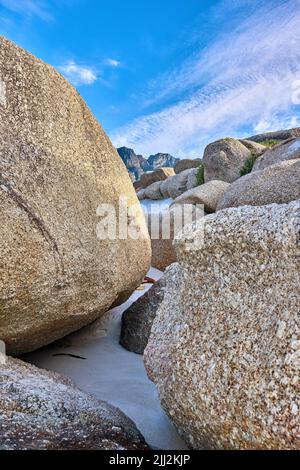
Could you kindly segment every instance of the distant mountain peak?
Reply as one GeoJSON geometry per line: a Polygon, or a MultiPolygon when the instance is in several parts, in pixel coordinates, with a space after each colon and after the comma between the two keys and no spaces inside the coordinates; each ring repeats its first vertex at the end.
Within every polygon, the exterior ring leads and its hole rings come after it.
{"type": "Polygon", "coordinates": [[[124,146],[117,149],[120,156],[127,168],[129,172],[134,178],[134,180],[139,180],[142,174],[149,171],[153,171],[156,169],[163,167],[173,167],[180,160],[167,153],[159,153],[152,155],[147,159],[142,155],[137,155],[133,149],[124,146]]]}

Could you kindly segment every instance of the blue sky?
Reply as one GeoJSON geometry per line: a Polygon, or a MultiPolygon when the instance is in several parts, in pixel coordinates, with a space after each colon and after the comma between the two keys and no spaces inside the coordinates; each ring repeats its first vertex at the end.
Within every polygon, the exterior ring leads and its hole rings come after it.
{"type": "Polygon", "coordinates": [[[0,0],[0,33],[54,66],[69,79],[82,95],[109,135],[116,146],[126,145],[147,156],[157,152],[168,152],[176,156],[201,156],[206,144],[221,137],[230,136],[239,137],[287,127],[300,126],[300,0],[150,0],[109,0],[0,0]]]}

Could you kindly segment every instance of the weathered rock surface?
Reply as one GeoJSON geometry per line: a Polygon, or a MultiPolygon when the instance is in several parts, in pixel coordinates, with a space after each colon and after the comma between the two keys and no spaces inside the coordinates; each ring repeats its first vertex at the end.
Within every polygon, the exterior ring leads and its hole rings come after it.
{"type": "Polygon", "coordinates": [[[300,246],[300,201],[288,204],[231,209],[206,217],[188,232],[174,240],[180,266],[173,265],[174,273],[167,283],[164,298],[158,310],[144,356],[148,374],[157,385],[162,405],[190,447],[197,449],[300,449],[299,411],[300,407],[299,372],[300,343],[299,294],[300,272],[299,268],[300,246]]]}
{"type": "Polygon", "coordinates": [[[163,277],[159,280],[142,296],[125,311],[122,318],[122,324],[120,340],[120,344],[127,349],[138,354],[143,354],[145,348],[148,342],[153,322],[158,308],[163,299],[168,269],[167,269],[163,277]]]}
{"type": "Polygon", "coordinates": [[[155,182],[145,188],[144,196],[146,199],[157,200],[163,199],[163,195],[161,194],[160,189],[161,182],[160,181],[156,181],[158,182],[155,182]]]}
{"type": "Polygon", "coordinates": [[[230,184],[220,180],[213,180],[187,191],[180,196],[176,198],[170,207],[174,207],[179,204],[179,205],[190,204],[199,204],[204,206],[204,211],[207,213],[212,213],[216,211],[217,205],[219,201],[228,189],[230,184]]]}
{"type": "Polygon", "coordinates": [[[155,182],[166,180],[169,177],[175,175],[174,169],[172,168],[163,167],[148,173],[144,173],[141,177],[140,182],[142,188],[146,188],[155,182]]]}
{"type": "Polygon", "coordinates": [[[180,173],[170,177],[161,183],[160,190],[164,198],[172,198],[174,199],[183,193],[187,190],[187,185],[189,176],[195,174],[195,169],[191,168],[193,169],[188,169],[181,172],[180,173]]]}
{"type": "Polygon", "coordinates": [[[256,142],[245,139],[240,139],[239,141],[250,151],[252,155],[259,156],[263,154],[267,149],[267,147],[256,142]]]}
{"type": "Polygon", "coordinates": [[[246,205],[259,206],[275,203],[286,203],[300,198],[300,159],[296,160],[290,160],[268,167],[261,171],[252,172],[236,181],[229,187],[218,203],[217,210],[226,209],[224,208],[242,206],[246,205]]]}
{"type": "Polygon", "coordinates": [[[125,300],[142,280],[150,265],[150,243],[142,211],[125,167],[108,138],[75,89],[51,67],[2,37],[0,41],[0,76],[5,85],[5,101],[0,102],[0,214],[1,218],[0,239],[0,338],[6,342],[9,354],[16,354],[32,350],[51,342],[95,320],[114,303],[125,300]],[[144,233],[144,238],[139,240],[98,240],[96,234],[96,228],[101,219],[96,212],[99,205],[103,203],[118,207],[120,195],[127,196],[129,206],[134,206],[136,210],[131,219],[144,233]]]}
{"type": "Polygon", "coordinates": [[[120,410],[81,391],[74,385],[72,381],[63,376],[37,368],[18,360],[8,358],[6,364],[0,365],[0,450],[147,450],[148,446],[132,421],[123,414],[120,410]]]}
{"type": "Polygon", "coordinates": [[[239,141],[231,138],[227,138],[219,140],[208,145],[205,150],[203,159],[204,171],[204,176],[205,182],[212,180],[222,180],[231,183],[240,177],[240,173],[247,159],[251,154],[248,148],[239,141]]]}
{"type": "Polygon", "coordinates": [[[202,161],[202,159],[200,158],[193,159],[185,158],[187,159],[182,159],[178,161],[174,167],[174,170],[176,174],[177,174],[185,170],[193,168],[197,168],[201,165],[202,161]]]}
{"type": "Polygon", "coordinates": [[[275,131],[273,132],[269,132],[253,136],[247,138],[247,140],[253,141],[258,143],[270,140],[284,141],[289,139],[291,138],[300,137],[300,128],[294,128],[292,129],[275,131]]]}
{"type": "Polygon", "coordinates": [[[257,159],[253,166],[252,171],[259,171],[264,169],[270,166],[287,160],[291,160],[299,158],[300,160],[300,138],[295,139],[291,139],[281,144],[277,145],[270,149],[257,159]]]}

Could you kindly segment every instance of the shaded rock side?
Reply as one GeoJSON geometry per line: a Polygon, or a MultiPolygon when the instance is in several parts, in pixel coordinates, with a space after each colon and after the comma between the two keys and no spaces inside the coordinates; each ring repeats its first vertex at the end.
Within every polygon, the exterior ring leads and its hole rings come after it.
{"type": "Polygon", "coordinates": [[[125,311],[122,317],[122,323],[120,340],[120,344],[128,350],[139,354],[143,354],[149,338],[153,321],[156,315],[158,307],[163,300],[166,281],[166,277],[168,272],[168,268],[163,277],[159,280],[142,296],[125,311]]]}
{"type": "Polygon", "coordinates": [[[133,422],[118,409],[83,392],[76,387],[71,380],[58,374],[42,370],[15,359],[8,358],[6,364],[0,364],[0,450],[147,450],[148,446],[133,422]]]}
{"type": "Polygon", "coordinates": [[[76,90],[52,68],[1,36],[0,41],[0,76],[5,85],[5,101],[0,102],[0,214],[1,218],[0,239],[0,338],[6,342],[9,354],[17,354],[36,349],[86,325],[96,319],[114,303],[125,300],[142,280],[150,265],[150,243],[142,211],[125,167],[110,141],[76,90]],[[101,240],[97,238],[97,226],[101,220],[101,211],[96,213],[100,204],[110,204],[113,209],[118,209],[120,196],[126,196],[132,211],[129,222],[136,225],[144,237],[138,240],[101,240]]]}
{"type": "Polygon", "coordinates": [[[300,399],[299,381],[300,327],[299,313],[300,201],[288,204],[229,209],[217,214],[210,215],[197,222],[195,227],[176,238],[175,243],[179,264],[167,284],[164,297],[156,315],[144,357],[149,376],[157,385],[162,405],[190,447],[196,449],[300,449],[299,421],[300,399]]]}

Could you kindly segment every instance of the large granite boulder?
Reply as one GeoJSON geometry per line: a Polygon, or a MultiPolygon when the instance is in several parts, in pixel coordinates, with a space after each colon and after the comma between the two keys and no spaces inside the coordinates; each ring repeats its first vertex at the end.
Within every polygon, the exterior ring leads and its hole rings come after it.
{"type": "Polygon", "coordinates": [[[231,185],[220,200],[217,206],[217,210],[246,205],[260,206],[273,203],[286,203],[300,198],[300,159],[296,160],[290,160],[267,167],[261,171],[252,172],[242,177],[231,185]]]}
{"type": "Polygon", "coordinates": [[[177,238],[175,244],[179,265],[175,264],[166,286],[164,298],[158,310],[144,357],[149,376],[157,385],[162,405],[190,447],[196,449],[300,449],[300,390],[299,386],[300,348],[299,290],[300,280],[299,260],[300,254],[300,201],[285,205],[275,205],[230,209],[206,217],[177,238]]]}
{"type": "Polygon", "coordinates": [[[125,311],[122,317],[122,323],[120,340],[120,344],[127,349],[138,354],[143,354],[145,348],[148,342],[153,322],[158,308],[163,299],[166,282],[166,278],[168,274],[168,268],[164,275],[142,296],[125,311]]]}
{"type": "Polygon", "coordinates": [[[175,175],[174,169],[172,168],[163,167],[155,170],[151,172],[144,173],[141,177],[140,182],[140,184],[142,188],[146,188],[155,182],[166,180],[169,177],[175,175]]]}
{"type": "Polygon", "coordinates": [[[202,161],[202,159],[201,158],[197,158],[193,159],[186,158],[178,161],[174,167],[174,170],[176,174],[178,174],[183,171],[189,169],[193,168],[197,168],[201,165],[202,161]]]}
{"type": "Polygon", "coordinates": [[[43,370],[15,359],[8,358],[5,364],[0,364],[0,450],[147,450],[148,446],[132,421],[123,414],[120,410],[81,391],[74,385],[72,381],[61,375],[43,370]]]}
{"type": "Polygon", "coordinates": [[[150,243],[142,210],[125,167],[110,141],[76,90],[50,66],[1,37],[0,42],[0,76],[5,85],[5,99],[0,104],[0,214],[1,218],[0,239],[0,338],[6,342],[9,353],[16,354],[32,350],[51,342],[95,320],[113,304],[124,301],[139,284],[149,267],[151,254],[150,243]],[[131,226],[135,224],[143,235],[138,239],[98,239],[96,230],[103,214],[99,208],[100,204],[110,204],[112,218],[119,205],[119,196],[125,196],[132,211],[128,219],[131,226]]]}
{"type": "Polygon", "coordinates": [[[254,163],[252,171],[259,171],[264,169],[272,165],[279,163],[283,161],[291,160],[299,158],[300,160],[300,138],[294,138],[296,139],[291,139],[281,144],[275,146],[267,151],[260,157],[254,163]]]}
{"type": "Polygon", "coordinates": [[[196,204],[203,205],[205,213],[212,213],[216,211],[217,205],[219,201],[228,189],[230,184],[220,180],[213,180],[187,191],[180,196],[176,198],[170,207],[174,207],[177,205],[191,204],[196,205],[196,204]]]}
{"type": "Polygon", "coordinates": [[[208,145],[205,150],[203,159],[204,171],[204,176],[205,182],[213,180],[220,180],[231,183],[240,177],[240,173],[247,159],[250,157],[251,153],[249,149],[238,140],[229,138],[219,140],[208,145]]]}

